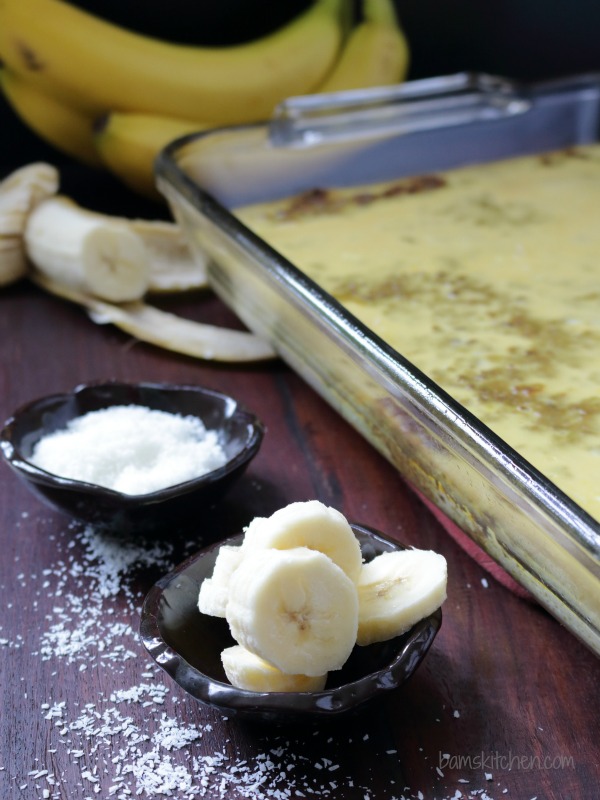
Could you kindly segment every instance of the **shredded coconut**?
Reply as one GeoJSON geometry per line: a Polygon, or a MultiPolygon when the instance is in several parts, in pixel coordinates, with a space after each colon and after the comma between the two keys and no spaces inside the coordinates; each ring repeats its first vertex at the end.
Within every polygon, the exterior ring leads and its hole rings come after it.
{"type": "MultiPolygon", "coordinates": [[[[327,800],[350,797],[377,800],[381,793],[388,800],[423,800],[424,793],[394,786],[399,756],[395,748],[373,744],[372,765],[390,775],[388,784],[377,797],[367,774],[354,771],[355,753],[376,738],[365,721],[333,736],[326,726],[311,732],[317,759],[307,756],[306,730],[294,731],[270,728],[246,738],[237,736],[233,725],[216,711],[202,707],[172,684],[157,665],[144,658],[136,627],[140,609],[148,585],[202,545],[198,540],[181,543],[131,540],[74,522],[68,529],[50,536],[54,550],[53,562],[39,564],[39,581],[30,601],[42,592],[51,600],[47,614],[4,647],[18,647],[40,660],[35,669],[43,678],[28,689],[33,705],[38,708],[40,731],[35,759],[0,766],[0,798],[22,797],[33,800],[134,800],[163,800],[295,800],[314,797],[327,800]],[[81,664],[105,677],[98,683],[112,687],[85,703],[78,688],[81,664]],[[63,680],[55,681],[50,677],[61,673],[63,680]],[[40,694],[42,685],[48,687],[46,696],[40,694]]],[[[443,788],[431,763],[432,791],[426,796],[440,800],[492,800],[489,790],[473,788],[459,793],[446,776],[443,788]]],[[[19,582],[19,608],[27,609],[26,592],[19,582]]]]}
{"type": "Polygon", "coordinates": [[[36,466],[59,476],[91,483],[131,495],[145,494],[190,480],[225,465],[227,458],[215,431],[209,431],[198,417],[179,415],[135,405],[111,407],[88,413],[70,421],[66,427],[44,437],[36,445],[30,459],[36,466]]]}

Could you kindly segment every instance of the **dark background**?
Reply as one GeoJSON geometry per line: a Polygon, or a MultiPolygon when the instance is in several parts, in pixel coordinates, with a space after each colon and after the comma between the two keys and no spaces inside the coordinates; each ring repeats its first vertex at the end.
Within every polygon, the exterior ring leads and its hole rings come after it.
{"type": "MultiPolygon", "coordinates": [[[[482,71],[523,81],[539,81],[584,72],[600,72],[600,0],[397,0],[397,9],[410,44],[412,57],[409,80],[464,71],[482,71]]],[[[131,29],[171,41],[202,44],[229,44],[251,39],[277,27],[308,5],[307,0],[287,0],[275,4],[253,0],[145,0],[144,4],[114,0],[81,0],[75,4],[131,29]]],[[[116,213],[125,213],[134,205],[136,213],[155,216],[165,211],[134,196],[113,178],[82,167],[43,143],[22,125],[0,97],[0,175],[32,159],[47,159],[61,168],[64,190],[81,203],[116,213]]]]}

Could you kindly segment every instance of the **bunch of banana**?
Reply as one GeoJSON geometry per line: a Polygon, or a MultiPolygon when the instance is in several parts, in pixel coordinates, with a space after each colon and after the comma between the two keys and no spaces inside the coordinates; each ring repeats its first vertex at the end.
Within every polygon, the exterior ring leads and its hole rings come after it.
{"type": "Polygon", "coordinates": [[[432,551],[410,550],[386,552],[363,564],[360,546],[349,523],[341,513],[315,500],[290,504],[267,518],[257,518],[247,527],[241,546],[224,545],[219,549],[212,575],[203,581],[199,589],[198,606],[200,612],[226,619],[236,644],[223,650],[221,658],[226,676],[232,685],[249,691],[318,691],[324,689],[328,672],[342,667],[356,644],[363,646],[398,636],[440,607],[446,598],[447,568],[444,557],[432,551]]]}
{"type": "Polygon", "coordinates": [[[141,35],[102,20],[62,0],[4,0],[0,5],[0,58],[2,62],[1,87],[8,102],[25,123],[54,146],[86,164],[106,166],[134,190],[156,196],[152,174],[154,158],[165,145],[182,134],[217,126],[268,120],[277,104],[290,96],[397,83],[405,78],[408,64],[408,46],[397,19],[392,0],[363,0],[362,19],[349,26],[350,0],[315,0],[305,11],[278,30],[259,39],[235,46],[209,47],[176,45],[141,35]]]}

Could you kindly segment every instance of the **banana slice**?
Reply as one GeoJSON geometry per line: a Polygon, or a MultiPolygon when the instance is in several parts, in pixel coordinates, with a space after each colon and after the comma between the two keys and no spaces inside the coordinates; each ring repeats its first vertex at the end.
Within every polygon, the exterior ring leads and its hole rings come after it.
{"type": "Polygon", "coordinates": [[[202,613],[223,618],[226,616],[225,611],[229,594],[229,584],[233,573],[239,565],[242,557],[241,546],[223,545],[219,549],[211,577],[204,580],[199,588],[198,607],[202,613]]]}
{"type": "Polygon", "coordinates": [[[285,673],[319,676],[343,666],[355,644],[358,621],[358,602],[356,586],[341,569],[325,554],[302,546],[286,550],[259,549],[245,554],[231,579],[226,618],[236,642],[285,673]]]}
{"type": "Polygon", "coordinates": [[[244,550],[251,550],[261,548],[274,548],[283,550],[296,547],[304,547],[324,553],[347,574],[352,581],[356,582],[361,572],[362,560],[360,545],[350,525],[340,512],[316,500],[292,503],[267,518],[255,518],[246,529],[243,546],[244,550]]]}
{"type": "Polygon", "coordinates": [[[387,640],[401,634],[440,607],[446,598],[447,566],[445,557],[433,551],[413,549],[383,553],[364,565],[357,585],[359,606],[357,644],[364,645],[387,640]]]}
{"type": "Polygon", "coordinates": [[[33,270],[29,277],[39,287],[57,296],[85,307],[91,319],[98,324],[112,324],[141,341],[192,357],[227,362],[251,362],[274,358],[276,354],[267,342],[247,332],[205,324],[174,315],[140,301],[119,304],[107,303],[89,293],[52,279],[38,270],[33,270]]]}
{"type": "Polygon", "coordinates": [[[327,675],[317,676],[309,676],[297,674],[287,674],[274,667],[262,659],[239,645],[234,645],[224,650],[221,654],[221,658],[227,679],[235,687],[249,691],[264,692],[311,692],[323,690],[327,679],[327,675]]]}

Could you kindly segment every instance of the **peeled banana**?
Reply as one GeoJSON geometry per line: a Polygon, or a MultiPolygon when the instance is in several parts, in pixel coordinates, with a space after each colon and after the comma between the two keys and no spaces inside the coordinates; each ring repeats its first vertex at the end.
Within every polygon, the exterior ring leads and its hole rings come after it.
{"type": "Polygon", "coordinates": [[[279,30],[249,43],[226,47],[207,47],[175,45],[132,32],[107,22],[61,0],[4,0],[0,5],[0,58],[11,70],[29,79],[38,89],[49,92],[63,101],[95,116],[112,111],[123,111],[160,114],[211,123],[226,124],[268,119],[276,105],[287,97],[313,91],[324,79],[335,63],[342,40],[342,16],[345,0],[316,0],[309,8],[279,30]]]}
{"type": "Polygon", "coordinates": [[[64,196],[57,196],[41,202],[29,215],[25,229],[24,238],[27,254],[35,267],[56,282],[90,293],[102,299],[115,302],[124,302],[138,299],[146,295],[150,280],[149,262],[142,240],[121,221],[85,210],[64,196]]]}
{"type": "Polygon", "coordinates": [[[138,219],[127,219],[119,218],[143,243],[148,258],[149,276],[148,293],[169,293],[203,289],[208,287],[206,260],[201,258],[199,253],[192,255],[186,239],[179,225],[172,222],[138,219]]]}
{"type": "Polygon", "coordinates": [[[59,187],[59,173],[54,167],[43,162],[39,162],[17,169],[0,182],[0,287],[15,282],[29,273],[29,265],[25,250],[24,235],[29,215],[38,204],[56,193],[59,187]]]}
{"type": "Polygon", "coordinates": [[[24,230],[24,239],[27,256],[37,270],[57,284],[62,284],[111,302],[125,302],[139,299],[149,292],[179,291],[202,288],[207,285],[205,266],[192,257],[179,227],[173,223],[130,219],[102,214],[84,209],[65,196],[57,195],[42,202],[29,214],[24,230]]]}
{"type": "Polygon", "coordinates": [[[7,285],[25,276],[48,292],[83,306],[98,324],[112,323],[140,340],[192,357],[231,362],[255,361],[273,358],[275,353],[269,344],[249,332],[209,325],[179,317],[154,307],[140,300],[145,293],[182,291],[207,287],[205,264],[197,256],[193,258],[178,224],[110,216],[83,209],[68,198],[57,194],[59,187],[59,173],[52,165],[41,162],[21,167],[0,182],[0,286],[7,285]]]}
{"type": "Polygon", "coordinates": [[[406,37],[398,21],[393,0],[363,0],[362,5],[363,18],[350,33],[337,62],[332,71],[318,89],[318,93],[325,93],[388,85],[400,82],[406,78],[409,62],[409,49],[406,37]]]}

